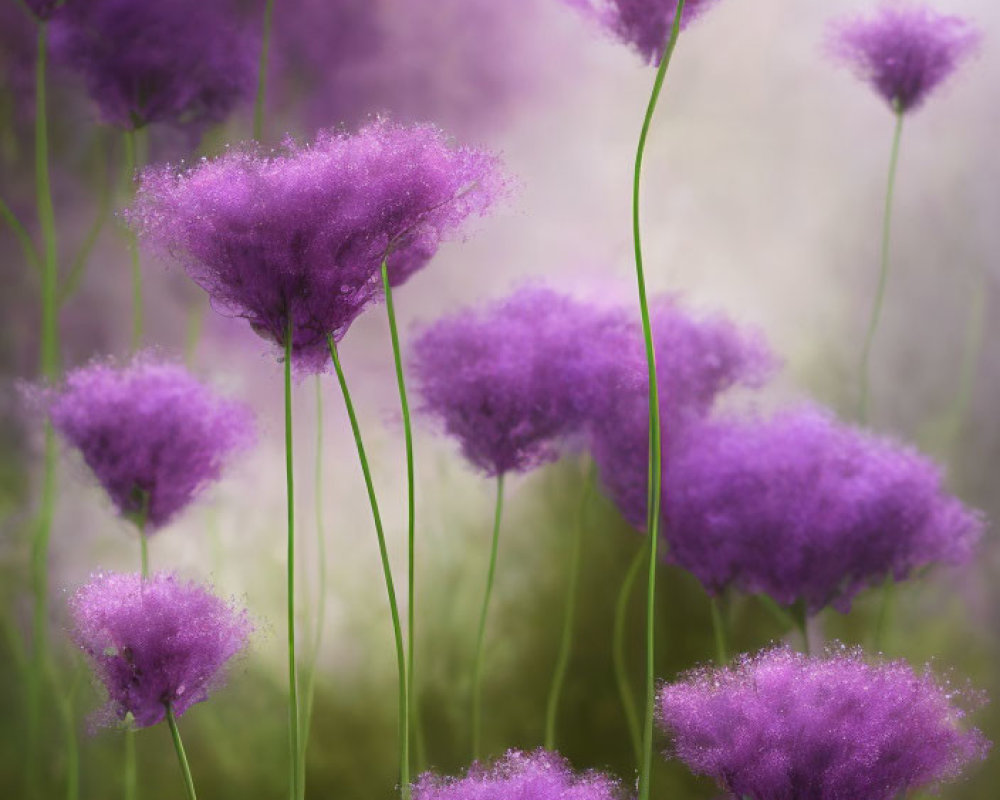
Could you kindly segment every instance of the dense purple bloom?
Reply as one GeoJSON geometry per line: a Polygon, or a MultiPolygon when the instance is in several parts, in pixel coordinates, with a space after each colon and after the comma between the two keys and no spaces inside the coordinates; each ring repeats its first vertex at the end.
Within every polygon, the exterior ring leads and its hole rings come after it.
{"type": "Polygon", "coordinates": [[[257,333],[283,346],[291,323],[293,356],[299,368],[319,372],[329,361],[327,334],[340,340],[353,320],[380,293],[379,265],[387,255],[391,283],[397,286],[430,260],[443,238],[453,233],[468,216],[484,213],[505,186],[496,157],[476,149],[452,146],[439,129],[429,125],[404,127],[379,120],[351,136],[330,131],[320,133],[314,145],[299,147],[289,143],[283,153],[267,155],[240,148],[178,174],[171,167],[145,170],[130,222],[147,240],[182,261],[190,276],[207,291],[217,309],[246,318],[257,333]]]}
{"type": "MultiPolygon", "coordinates": [[[[609,30],[619,39],[635,48],[646,61],[656,66],[662,57],[677,12],[678,0],[563,0],[570,5],[581,9],[609,30]]],[[[682,11],[681,24],[683,28],[713,4],[716,0],[687,0],[682,11]]]]}
{"type": "Polygon", "coordinates": [[[235,6],[228,0],[171,0],[167,3],[144,0],[67,0],[53,19],[52,36],[54,55],[80,73],[105,122],[123,128],[138,128],[151,123],[167,123],[198,128],[223,120],[236,105],[251,96],[256,79],[257,40],[239,27],[235,6]]]}
{"type": "Polygon", "coordinates": [[[253,628],[247,614],[196,583],[186,583],[167,573],[159,573],[145,580],[138,574],[99,573],[69,600],[76,642],[87,654],[108,694],[106,720],[124,719],[130,711],[138,728],[154,725],[165,717],[165,705],[169,703],[178,717],[194,704],[205,700],[218,685],[226,662],[243,649],[253,628]]]}
{"type": "Polygon", "coordinates": [[[131,365],[120,368],[100,362],[68,373],[63,387],[49,399],[49,413],[54,427],[82,456],[121,514],[137,520],[146,505],[148,529],[161,528],[196,498],[208,485],[219,478],[227,459],[253,441],[253,418],[247,407],[219,396],[179,366],[139,356],[131,365]]]}
{"type": "Polygon", "coordinates": [[[590,772],[579,774],[573,772],[567,761],[557,754],[540,749],[530,753],[512,750],[490,768],[475,764],[463,778],[447,779],[428,773],[421,776],[413,786],[413,800],[615,800],[624,796],[616,781],[602,773],[590,772]]]}
{"type": "Polygon", "coordinates": [[[447,434],[458,440],[465,458],[487,475],[494,476],[512,471],[523,472],[557,457],[566,437],[579,432],[589,415],[594,382],[590,377],[589,349],[602,346],[602,331],[617,325],[617,317],[548,289],[526,288],[481,309],[470,309],[440,320],[422,332],[413,345],[412,365],[423,404],[423,411],[438,420],[447,434]]]}
{"type": "MultiPolygon", "coordinates": [[[[653,302],[652,323],[659,386],[664,462],[668,459],[671,444],[686,426],[708,413],[719,394],[736,385],[757,386],[763,382],[775,368],[775,360],[760,334],[742,330],[721,315],[699,319],[681,310],[673,299],[660,299],[653,302]]],[[[590,448],[599,469],[602,483],[629,523],[641,529],[646,524],[648,456],[648,369],[641,331],[632,310],[620,312],[629,331],[625,341],[617,336],[587,343],[595,358],[603,358],[611,368],[602,368],[593,388],[597,395],[591,403],[590,448]],[[609,349],[614,360],[600,353],[609,349]]]]}
{"type": "Polygon", "coordinates": [[[832,30],[830,46],[834,55],[847,64],[888,103],[902,112],[918,107],[931,92],[954,72],[962,61],[972,53],[980,39],[980,32],[963,18],[940,14],[929,8],[921,6],[884,7],[874,15],[840,22],[832,30]]]}
{"type": "Polygon", "coordinates": [[[827,414],[812,409],[782,412],[767,420],[717,420],[689,430],[672,454],[664,484],[665,533],[673,560],[695,574],[712,594],[732,585],[747,593],[765,593],[784,606],[802,602],[811,614],[830,604],[845,611],[859,590],[881,583],[887,575],[901,581],[920,568],[937,562],[958,563],[968,561],[984,526],[983,519],[945,491],[938,467],[912,449],[841,424],[827,414]]]}
{"type": "Polygon", "coordinates": [[[867,663],[858,650],[833,652],[824,658],[810,658],[783,648],[742,657],[734,667],[696,670],[660,691],[658,706],[660,724],[673,739],[672,753],[694,772],[710,776],[733,797],[760,800],[894,800],[919,787],[931,786],[956,777],[970,762],[983,758],[990,744],[978,729],[962,730],[963,710],[955,701],[963,695],[937,680],[928,668],[918,675],[903,661],[867,663]]]}

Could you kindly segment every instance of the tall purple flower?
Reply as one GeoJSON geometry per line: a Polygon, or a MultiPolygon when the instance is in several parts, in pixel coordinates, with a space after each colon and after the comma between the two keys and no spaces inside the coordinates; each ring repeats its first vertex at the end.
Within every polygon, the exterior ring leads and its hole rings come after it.
{"type": "Polygon", "coordinates": [[[104,714],[108,722],[133,714],[135,727],[148,727],[163,720],[168,703],[177,717],[193,705],[205,700],[221,681],[221,672],[228,661],[245,648],[252,626],[246,611],[213,595],[206,587],[181,581],[169,573],[159,573],[146,580],[135,574],[100,573],[74,594],[69,603],[74,624],[73,639],[88,656],[109,697],[104,714]]]}
{"type": "Polygon", "coordinates": [[[730,796],[755,800],[893,800],[913,790],[956,778],[972,762],[984,758],[990,744],[978,729],[963,729],[962,693],[936,679],[927,667],[920,675],[903,661],[866,663],[859,650],[836,650],[824,658],[810,658],[783,648],[743,657],[734,667],[698,670],[661,689],[658,706],[660,724],[673,740],[672,754],[696,773],[711,776],[730,796]]]}
{"type": "MultiPolygon", "coordinates": [[[[578,8],[605,27],[623,42],[633,47],[646,62],[657,65],[663,54],[678,7],[678,0],[563,0],[570,5],[578,8]]],[[[713,4],[716,0],[687,0],[682,11],[681,26],[685,27],[713,4]]]]}
{"type": "Polygon", "coordinates": [[[490,768],[475,764],[464,777],[449,779],[426,773],[417,780],[412,789],[413,800],[614,800],[625,797],[617,782],[604,774],[595,772],[574,773],[565,759],[555,753],[539,749],[531,753],[512,750],[490,768]]]}
{"type": "Polygon", "coordinates": [[[665,533],[673,560],[695,574],[711,594],[732,586],[749,593],[765,593],[784,606],[802,602],[811,614],[830,604],[845,611],[859,590],[881,583],[889,575],[900,581],[927,564],[967,562],[984,528],[983,518],[945,491],[938,467],[914,450],[843,425],[818,410],[799,410],[781,413],[768,420],[717,420],[690,429],[669,460],[664,492],[665,533]]]}
{"type": "Polygon", "coordinates": [[[105,122],[129,130],[155,122],[197,128],[223,120],[236,105],[250,97],[256,81],[257,40],[239,25],[236,9],[230,0],[171,0],[167,2],[147,2],[143,0],[66,0],[53,19],[53,50],[56,57],[80,73],[105,122]]]}
{"type": "Polygon", "coordinates": [[[980,31],[960,17],[940,14],[925,6],[887,6],[868,17],[861,17],[835,23],[831,31],[830,48],[834,55],[854,70],[858,77],[866,82],[894,109],[904,112],[917,108],[936,87],[949,77],[972,52],[980,40],[980,31]]]}
{"type": "Polygon", "coordinates": [[[62,387],[49,399],[49,412],[54,428],[80,453],[121,514],[134,519],[142,518],[151,531],[163,526],[192,502],[207,486],[219,478],[226,462],[253,441],[253,419],[248,407],[219,396],[180,367],[141,355],[125,368],[99,363],[69,372],[62,387]]]}
{"type": "Polygon", "coordinates": [[[468,216],[484,213],[504,187],[496,158],[476,149],[452,146],[440,130],[428,125],[404,127],[379,120],[353,135],[322,131],[313,146],[286,145],[284,152],[268,155],[241,148],[179,173],[168,167],[145,170],[129,221],[150,243],[180,260],[194,280],[207,291],[217,309],[246,318],[257,333],[283,346],[291,325],[293,358],[300,369],[319,372],[329,361],[327,334],[339,340],[356,317],[379,293],[379,269],[386,256],[392,285],[398,285],[427,263],[443,239],[454,233],[468,216]]]}

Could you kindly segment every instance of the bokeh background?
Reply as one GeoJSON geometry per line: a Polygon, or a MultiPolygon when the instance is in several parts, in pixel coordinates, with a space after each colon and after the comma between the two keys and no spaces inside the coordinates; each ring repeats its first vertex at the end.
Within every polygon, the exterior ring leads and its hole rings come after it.
{"type": "MultiPolygon", "coordinates": [[[[823,52],[826,20],[871,2],[729,1],[704,16],[681,39],[646,155],[644,211],[648,282],[696,309],[716,310],[763,330],[785,363],[780,377],[762,392],[730,401],[768,406],[810,397],[848,415],[856,396],[858,358],[877,275],[878,238],[892,125],[890,111],[823,52]]],[[[405,339],[412,326],[531,281],[633,302],[629,201],[634,147],[654,72],[558,0],[278,0],[266,134],[272,143],[331,125],[354,126],[373,114],[438,122],[457,137],[501,152],[520,189],[497,215],[476,224],[466,242],[452,243],[397,295],[405,339]]],[[[947,464],[950,485],[965,501],[1000,519],[1000,360],[997,356],[1000,292],[1000,6],[990,0],[936,0],[935,7],[972,17],[985,33],[979,56],[906,124],[897,190],[892,271],[874,362],[873,425],[914,442],[947,464]]],[[[280,374],[273,351],[240,321],[219,317],[180,271],[145,254],[146,341],[255,407],[261,426],[260,444],[206,498],[151,542],[152,564],[202,579],[245,602],[259,625],[249,654],[233,668],[227,688],[183,717],[189,759],[203,797],[276,798],[285,792],[284,497],[280,374]]],[[[395,781],[395,673],[390,622],[366,496],[334,378],[298,383],[295,411],[304,626],[323,602],[326,618],[308,763],[308,788],[316,797],[389,798],[395,781]],[[326,538],[327,595],[315,597],[317,522],[326,538]],[[314,482],[317,397],[324,403],[323,482],[314,482]]],[[[494,487],[469,471],[448,441],[417,425],[418,583],[417,683],[425,730],[420,766],[458,772],[469,760],[469,687],[477,611],[487,564],[494,487]]],[[[583,477],[582,459],[572,457],[510,482],[487,648],[484,740],[490,753],[542,744],[546,693],[558,646],[568,548],[583,477]]],[[[77,291],[60,310],[63,366],[128,352],[131,289],[124,232],[113,214],[127,202],[120,139],[103,125],[78,78],[55,65],[51,75],[52,160],[62,269],[67,271],[96,221],[105,215],[77,291]]],[[[39,495],[40,422],[20,404],[17,383],[37,376],[38,285],[8,227],[0,228],[0,420],[0,606],[6,635],[0,645],[0,795],[20,796],[25,698],[17,655],[30,625],[29,534],[39,495]]],[[[81,797],[107,798],[120,792],[121,731],[89,731],[87,717],[103,699],[66,637],[65,597],[97,568],[135,569],[137,542],[73,453],[62,451],[51,561],[54,654],[81,733],[81,797]]],[[[577,767],[608,768],[630,783],[634,777],[631,749],[613,678],[610,649],[613,602],[640,539],[600,497],[586,516],[579,625],[558,727],[558,745],[577,767]]],[[[887,653],[923,662],[1000,698],[1000,553],[991,533],[972,569],[936,572],[902,588],[887,653]]],[[[341,348],[370,450],[397,574],[405,574],[405,472],[387,325],[378,307],[356,322],[341,348]]],[[[0,0],[0,192],[33,232],[32,25],[17,0],[0,0]]],[[[708,606],[698,582],[678,569],[663,567],[659,595],[658,674],[666,680],[713,654],[708,606]]],[[[251,108],[244,107],[197,142],[176,131],[151,128],[145,142],[149,161],[195,159],[250,136],[251,108]]],[[[182,785],[164,725],[137,736],[143,799],[178,797],[182,785]]],[[[864,643],[872,627],[877,598],[863,595],[848,616],[827,611],[816,621],[814,636],[864,643]]],[[[731,608],[735,648],[753,650],[786,634],[757,605],[737,599],[731,608]]],[[[676,763],[656,760],[655,798],[709,798],[714,788],[676,763]]],[[[994,798],[1000,769],[993,757],[942,793],[951,798],[994,798]]],[[[638,595],[631,608],[629,657],[637,693],[642,681],[642,610],[638,595]]],[[[60,796],[61,730],[52,707],[46,725],[52,797],[60,796]]],[[[1000,704],[975,715],[988,737],[1000,738],[1000,704]]],[[[258,30],[263,3],[246,1],[247,24],[258,30]]]]}

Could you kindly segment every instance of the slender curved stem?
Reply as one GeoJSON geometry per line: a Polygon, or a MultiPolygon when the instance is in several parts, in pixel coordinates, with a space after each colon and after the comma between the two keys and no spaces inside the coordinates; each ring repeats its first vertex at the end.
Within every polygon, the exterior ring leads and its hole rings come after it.
{"type": "Polygon", "coordinates": [[[777,603],[769,596],[765,594],[760,594],[755,596],[758,601],[779,625],[784,629],[788,629],[797,627],[797,622],[793,615],[777,603]]]}
{"type": "Polygon", "coordinates": [[[72,263],[59,292],[59,300],[60,306],[64,305],[76,292],[83,278],[96,242],[110,214],[111,208],[111,182],[108,173],[109,148],[101,137],[98,141],[98,152],[104,156],[100,158],[101,179],[98,194],[98,208],[93,222],[75,255],[72,263]]]}
{"type": "Polygon", "coordinates": [[[486,624],[495,576],[503,502],[504,474],[497,475],[495,510],[490,559],[483,602],[480,614],[473,670],[472,689],[472,746],[473,760],[479,760],[481,756],[482,708],[482,691],[481,687],[486,624]]]}
{"type": "Polygon", "coordinates": [[[124,796],[125,800],[134,800],[138,797],[137,784],[137,772],[136,741],[135,743],[136,731],[130,724],[125,731],[125,752],[124,775],[124,796]]]}
{"type": "Polygon", "coordinates": [[[876,653],[881,652],[886,640],[894,607],[895,593],[895,582],[893,577],[890,573],[886,578],[882,589],[880,606],[874,634],[873,648],[876,653]]]}
{"type": "Polygon", "coordinates": [[[647,597],[645,717],[643,731],[643,748],[639,778],[639,800],[649,800],[653,742],[653,726],[655,706],[655,612],[656,556],[662,487],[661,434],[656,361],[645,284],[641,243],[640,218],[640,185],[643,159],[646,143],[654,112],[679,35],[685,2],[678,0],[674,18],[664,52],[659,65],[640,134],[635,161],[632,202],[633,234],[637,282],[648,369],[649,397],[649,456],[647,514],[647,532],[649,539],[649,555],[647,597]]]}
{"type": "Polygon", "coordinates": [[[38,273],[42,273],[42,260],[26,229],[10,207],[0,197],[0,217],[10,228],[21,247],[26,260],[31,268],[38,273]]]}
{"type": "Polygon", "coordinates": [[[136,515],[134,520],[137,530],[140,542],[141,570],[142,579],[145,580],[149,578],[148,540],[146,530],[149,508],[149,496],[148,492],[143,491],[140,512],[136,515]]]}
{"type": "Polygon", "coordinates": [[[578,514],[572,538],[568,570],[569,578],[567,584],[564,620],[560,646],[549,694],[547,706],[544,747],[549,750],[555,749],[555,734],[557,714],[563,686],[572,650],[574,621],[579,579],[583,532],[585,521],[586,506],[595,480],[595,467],[592,461],[588,466],[581,491],[578,514]]]}
{"type": "Polygon", "coordinates": [[[728,660],[728,653],[726,627],[719,597],[712,595],[709,598],[713,628],[715,647],[715,654],[717,663],[721,666],[726,664],[728,660]]]}
{"type": "Polygon", "coordinates": [[[807,656],[811,654],[811,649],[808,628],[808,613],[804,602],[799,601],[791,610],[797,628],[803,639],[803,651],[807,656]]]}
{"type": "Polygon", "coordinates": [[[60,716],[66,736],[66,800],[79,800],[79,750],[77,733],[73,710],[73,696],[75,692],[75,681],[67,693],[53,673],[50,677],[50,682],[53,692],[57,699],[60,716]]]}
{"type": "Polygon", "coordinates": [[[859,421],[867,424],[869,411],[870,355],[881,314],[889,270],[890,239],[892,211],[904,115],[897,105],[895,112],[896,117],[891,152],[883,218],[879,280],[871,316],[865,338],[861,362],[861,387],[858,411],[859,421]]]}
{"type": "Polygon", "coordinates": [[[290,749],[290,798],[296,800],[299,796],[299,719],[295,630],[295,557],[294,534],[294,493],[292,403],[292,354],[293,326],[290,318],[285,334],[284,373],[285,444],[286,460],[287,524],[287,611],[288,643],[289,721],[290,749]]]}
{"type": "Polygon", "coordinates": [[[640,721],[628,675],[625,650],[625,625],[628,609],[629,601],[632,596],[634,585],[647,553],[646,548],[638,548],[626,574],[617,598],[614,617],[612,653],[617,686],[635,755],[637,769],[642,762],[642,742],[640,721]]]}
{"type": "MultiPolygon", "coordinates": [[[[142,346],[143,334],[143,299],[141,265],[137,234],[129,227],[126,232],[131,265],[133,313],[131,344],[131,351],[135,352],[142,346]]],[[[124,165],[126,184],[129,188],[131,194],[131,188],[138,165],[136,150],[136,134],[134,129],[127,128],[123,131],[124,151],[125,156],[124,165]]]]}
{"type": "Polygon", "coordinates": [[[253,138],[258,142],[262,141],[267,80],[274,0],[266,0],[262,31],[262,40],[259,61],[259,69],[257,89],[254,108],[253,131],[253,138]]]}
{"type": "Polygon", "coordinates": [[[173,710],[169,703],[165,705],[166,709],[166,715],[169,727],[176,752],[183,776],[188,800],[197,800],[192,776],[175,717],[173,710]]]}
{"type": "Polygon", "coordinates": [[[408,736],[409,725],[407,697],[406,663],[398,607],[383,527],[369,467],[356,415],[340,360],[335,340],[332,336],[328,336],[328,344],[354,437],[369,499],[376,531],[389,602],[395,641],[398,677],[399,739],[400,785],[403,798],[408,798],[410,794],[408,736]]]}

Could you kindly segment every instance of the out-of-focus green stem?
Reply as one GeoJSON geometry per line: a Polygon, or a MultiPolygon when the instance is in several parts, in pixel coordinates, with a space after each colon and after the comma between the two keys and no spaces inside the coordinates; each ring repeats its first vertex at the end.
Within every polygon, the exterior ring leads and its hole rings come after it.
{"type": "Polygon", "coordinates": [[[797,627],[797,622],[792,614],[773,600],[770,596],[764,594],[760,594],[755,596],[758,601],[769,613],[776,622],[784,629],[788,629],[797,627]]]}
{"type": "Polygon", "coordinates": [[[172,707],[168,702],[166,705],[166,716],[177,756],[185,784],[187,800],[197,800],[192,776],[175,717],[172,707]]]}
{"type": "Polygon", "coordinates": [[[895,591],[895,581],[892,574],[888,574],[884,582],[881,594],[879,612],[877,618],[873,641],[873,648],[876,653],[880,653],[885,645],[894,607],[895,591]]]}
{"type": "Polygon", "coordinates": [[[258,142],[262,141],[267,80],[274,0],[266,0],[262,30],[262,39],[259,60],[258,82],[254,108],[253,131],[253,138],[258,142]]]}
{"type": "Polygon", "coordinates": [[[125,730],[125,755],[123,780],[124,784],[124,796],[125,800],[134,800],[138,797],[137,784],[137,769],[136,746],[135,740],[136,732],[129,722],[129,726],[125,730]]]}
{"type": "Polygon", "coordinates": [[[0,198],[0,216],[11,230],[21,247],[28,265],[34,270],[40,274],[42,270],[42,260],[26,229],[14,213],[2,198],[0,198]]]}
{"type": "Polygon", "coordinates": [[[292,362],[293,324],[290,318],[285,332],[284,353],[284,397],[287,513],[287,554],[286,559],[288,672],[289,694],[290,779],[290,800],[298,800],[300,781],[299,711],[297,677],[295,628],[295,577],[294,504],[293,433],[292,406],[292,362]]]}
{"type": "Polygon", "coordinates": [[[111,206],[112,184],[108,172],[108,148],[102,138],[98,141],[98,150],[102,155],[99,166],[101,174],[100,187],[98,193],[98,209],[92,224],[75,255],[69,271],[59,290],[59,300],[60,306],[64,305],[77,291],[85,273],[94,247],[101,232],[110,214],[111,206]]]}
{"type": "Polygon", "coordinates": [[[721,666],[726,664],[728,660],[727,638],[725,621],[722,611],[720,600],[717,596],[711,595],[709,599],[712,621],[715,646],[715,654],[717,663],[721,666]]]}
{"type": "MultiPolygon", "coordinates": [[[[142,347],[143,333],[143,299],[141,266],[137,234],[129,227],[126,233],[131,264],[133,305],[133,318],[131,342],[131,351],[135,352],[142,347]]],[[[123,131],[125,162],[124,168],[127,186],[131,187],[138,165],[136,150],[136,133],[134,129],[128,128],[123,131]]]]}
{"type": "Polygon", "coordinates": [[[135,523],[140,541],[141,569],[141,575],[143,580],[147,580],[149,576],[148,540],[146,531],[149,508],[149,496],[148,492],[142,491],[141,509],[135,519],[135,523]]]}
{"type": "Polygon", "coordinates": [[[807,656],[811,654],[811,648],[808,627],[808,614],[806,604],[800,600],[792,607],[791,611],[794,618],[796,626],[803,640],[803,651],[807,656]]]}
{"type": "Polygon", "coordinates": [[[637,770],[642,761],[642,749],[641,725],[628,675],[625,651],[625,626],[629,603],[638,574],[647,554],[646,548],[638,548],[626,574],[616,602],[613,632],[613,642],[612,651],[615,674],[619,695],[625,715],[630,737],[634,749],[637,770]]]}

